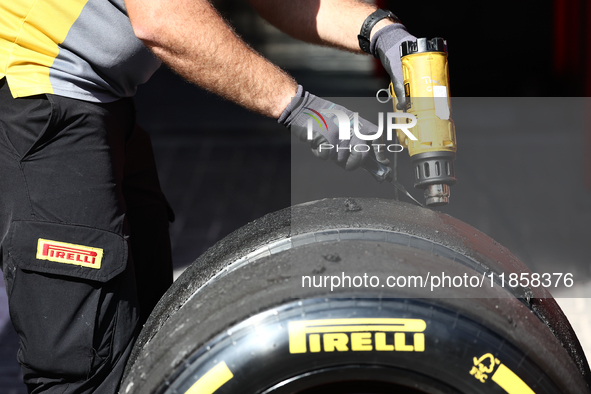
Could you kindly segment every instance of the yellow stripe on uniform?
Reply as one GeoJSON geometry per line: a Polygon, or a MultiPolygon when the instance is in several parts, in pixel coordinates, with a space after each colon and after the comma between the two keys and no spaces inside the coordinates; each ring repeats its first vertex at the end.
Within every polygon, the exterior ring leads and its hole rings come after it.
{"type": "Polygon", "coordinates": [[[520,378],[512,371],[503,364],[501,364],[496,371],[492,377],[492,380],[500,386],[509,394],[535,394],[535,392],[520,378]]]}
{"type": "Polygon", "coordinates": [[[227,366],[225,362],[222,361],[206,373],[185,392],[185,394],[212,394],[234,376],[227,366]]]}
{"type": "Polygon", "coordinates": [[[17,97],[38,94],[40,89],[47,93],[53,93],[49,78],[49,68],[53,63],[59,51],[58,45],[64,41],[71,27],[77,19],[88,0],[64,0],[60,1],[30,0],[26,2],[18,1],[6,1],[1,11],[0,38],[0,76],[6,75],[13,95],[17,97]]]}

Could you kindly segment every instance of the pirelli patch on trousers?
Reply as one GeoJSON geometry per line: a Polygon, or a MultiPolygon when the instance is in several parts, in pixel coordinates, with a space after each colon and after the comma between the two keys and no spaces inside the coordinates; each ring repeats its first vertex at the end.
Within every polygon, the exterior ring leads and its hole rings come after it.
{"type": "Polygon", "coordinates": [[[39,238],[38,241],[36,258],[40,260],[45,260],[60,263],[77,265],[94,269],[100,269],[104,249],[55,241],[39,238]]]}

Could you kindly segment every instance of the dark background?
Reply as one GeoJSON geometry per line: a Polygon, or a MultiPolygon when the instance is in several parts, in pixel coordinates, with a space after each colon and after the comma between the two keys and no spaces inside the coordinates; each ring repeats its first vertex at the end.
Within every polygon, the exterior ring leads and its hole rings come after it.
{"type": "Polygon", "coordinates": [[[591,44],[591,4],[584,0],[535,0],[462,2],[458,1],[386,1],[378,2],[390,7],[400,18],[410,32],[417,36],[431,37],[442,36],[448,40],[450,56],[450,72],[454,96],[464,97],[545,96],[591,96],[591,85],[588,70],[591,65],[589,51],[591,44]]]}

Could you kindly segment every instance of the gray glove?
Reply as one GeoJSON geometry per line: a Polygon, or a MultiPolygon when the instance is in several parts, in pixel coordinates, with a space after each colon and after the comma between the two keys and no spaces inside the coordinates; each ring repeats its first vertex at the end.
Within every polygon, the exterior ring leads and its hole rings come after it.
{"type": "Polygon", "coordinates": [[[396,96],[398,99],[398,109],[403,109],[405,106],[405,98],[403,82],[402,67],[400,56],[400,47],[403,41],[417,41],[416,37],[408,33],[403,25],[399,23],[395,23],[384,27],[376,32],[372,38],[370,45],[370,50],[373,55],[381,60],[383,66],[390,75],[396,96]]]}
{"type": "Polygon", "coordinates": [[[288,128],[302,141],[308,141],[315,156],[324,160],[331,159],[346,170],[353,170],[360,166],[372,148],[372,135],[376,134],[378,129],[376,125],[360,117],[344,107],[318,97],[305,91],[300,84],[295,96],[277,121],[288,128]],[[358,127],[358,134],[362,135],[363,140],[354,133],[354,127],[358,127]]]}

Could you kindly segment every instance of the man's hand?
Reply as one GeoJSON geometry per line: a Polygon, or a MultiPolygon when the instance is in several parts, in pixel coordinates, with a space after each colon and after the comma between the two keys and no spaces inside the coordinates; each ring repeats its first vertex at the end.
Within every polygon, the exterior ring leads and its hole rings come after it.
{"type": "Polygon", "coordinates": [[[398,99],[398,109],[403,109],[405,105],[405,95],[403,82],[402,67],[400,56],[400,47],[403,42],[408,41],[416,41],[416,37],[408,33],[403,25],[399,23],[395,23],[386,26],[377,31],[373,36],[371,40],[370,50],[372,54],[380,59],[384,67],[390,76],[395,93],[398,99]]]}
{"type": "Polygon", "coordinates": [[[296,96],[287,107],[277,122],[289,128],[301,141],[306,141],[310,143],[313,154],[322,159],[332,159],[346,170],[353,170],[360,166],[372,148],[371,136],[376,134],[378,129],[376,125],[360,117],[349,110],[341,106],[308,93],[299,85],[296,96]],[[339,124],[343,124],[347,138],[341,138],[339,124]],[[359,127],[358,134],[366,136],[363,140],[354,132],[355,124],[359,127]],[[311,127],[311,133],[308,132],[309,123],[311,127]]]}

